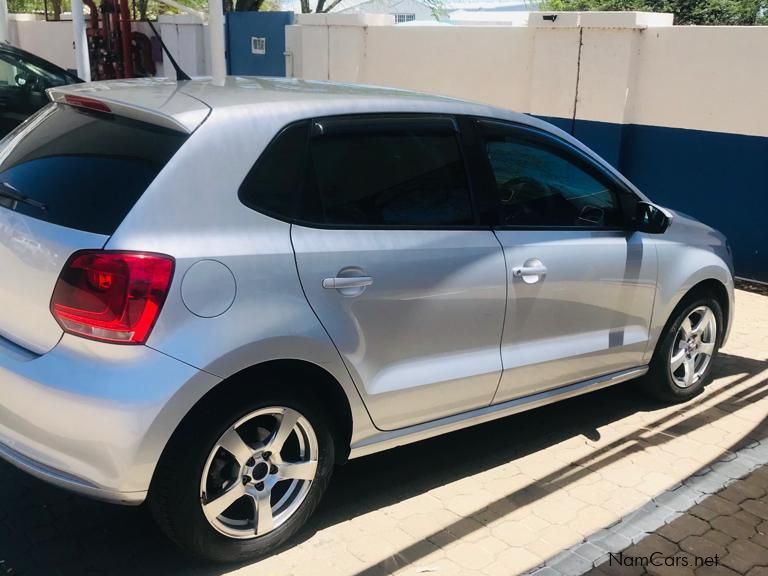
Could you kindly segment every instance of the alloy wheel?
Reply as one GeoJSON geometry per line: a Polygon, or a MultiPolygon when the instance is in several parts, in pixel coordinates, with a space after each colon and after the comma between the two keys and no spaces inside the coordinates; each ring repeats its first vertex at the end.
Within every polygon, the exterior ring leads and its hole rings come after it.
{"type": "Polygon", "coordinates": [[[679,328],[673,343],[670,358],[670,370],[674,384],[681,388],[688,388],[697,383],[705,373],[710,363],[715,350],[717,334],[717,322],[714,312],[707,306],[699,306],[688,313],[679,328]]]}
{"type": "Polygon", "coordinates": [[[200,487],[200,499],[204,516],[212,527],[226,536],[239,539],[247,539],[265,535],[285,523],[299,508],[306,498],[317,472],[319,450],[317,436],[309,421],[297,411],[287,407],[275,406],[256,410],[243,417],[222,434],[212,449],[203,469],[200,487]]]}

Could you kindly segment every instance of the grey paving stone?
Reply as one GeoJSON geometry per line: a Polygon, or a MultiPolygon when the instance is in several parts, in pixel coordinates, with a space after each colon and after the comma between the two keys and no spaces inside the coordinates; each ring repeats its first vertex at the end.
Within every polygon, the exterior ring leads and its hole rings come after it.
{"type": "Polygon", "coordinates": [[[593,567],[593,562],[574,553],[570,553],[555,563],[548,565],[564,576],[579,576],[593,567]]]}
{"type": "Polygon", "coordinates": [[[605,551],[590,542],[586,542],[578,546],[573,549],[573,552],[589,561],[593,563],[599,558],[605,555],[605,551]]]}
{"type": "Polygon", "coordinates": [[[612,552],[615,553],[626,548],[632,544],[631,539],[621,534],[617,533],[613,528],[609,530],[602,530],[589,538],[588,542],[594,545],[608,553],[612,552]]]}
{"type": "MultiPolygon", "coordinates": [[[[716,471],[712,471],[707,474],[693,477],[683,482],[684,485],[700,493],[709,494],[713,494],[721,490],[732,478],[725,474],[720,473],[716,471]]],[[[723,463],[723,465],[729,464],[731,463],[723,463]]]]}
{"type": "Polygon", "coordinates": [[[677,490],[663,493],[654,499],[657,504],[671,509],[675,511],[682,512],[686,511],[694,505],[697,501],[697,497],[701,495],[701,492],[694,489],[689,486],[685,485],[677,490]]]}
{"type": "Polygon", "coordinates": [[[530,576],[561,576],[562,573],[550,566],[544,566],[530,573],[529,572],[530,576]]]}

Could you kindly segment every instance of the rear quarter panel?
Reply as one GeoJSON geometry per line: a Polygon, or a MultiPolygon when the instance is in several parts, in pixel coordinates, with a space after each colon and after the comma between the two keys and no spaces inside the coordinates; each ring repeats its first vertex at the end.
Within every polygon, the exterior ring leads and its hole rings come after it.
{"type": "MultiPolygon", "coordinates": [[[[324,367],[342,386],[351,406],[354,432],[371,434],[372,423],[336,350],[306,300],[299,281],[290,236],[290,225],[250,210],[238,201],[237,191],[246,173],[276,132],[288,121],[279,115],[254,118],[238,108],[215,109],[209,118],[191,137],[145,193],[109,241],[106,249],[142,250],[170,254],[177,262],[168,299],[146,345],[224,380],[250,366],[277,359],[299,359],[324,367]],[[198,276],[191,290],[185,279],[193,264],[213,260],[224,265],[219,270],[229,269],[232,275],[217,273],[206,278],[198,276]],[[192,292],[201,300],[226,301],[213,317],[203,317],[200,310],[191,311],[187,306],[192,292]]],[[[176,395],[185,406],[173,414],[185,413],[208,391],[198,387],[193,393],[176,395]]]]}

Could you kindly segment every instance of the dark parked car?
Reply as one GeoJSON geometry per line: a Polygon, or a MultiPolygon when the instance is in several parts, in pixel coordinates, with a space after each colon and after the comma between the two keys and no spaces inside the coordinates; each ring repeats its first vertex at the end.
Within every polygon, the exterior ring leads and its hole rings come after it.
{"type": "Polygon", "coordinates": [[[0,138],[5,136],[28,117],[49,102],[45,92],[48,88],[83,82],[78,77],[48,61],[28,52],[5,43],[0,43],[0,138]]]}

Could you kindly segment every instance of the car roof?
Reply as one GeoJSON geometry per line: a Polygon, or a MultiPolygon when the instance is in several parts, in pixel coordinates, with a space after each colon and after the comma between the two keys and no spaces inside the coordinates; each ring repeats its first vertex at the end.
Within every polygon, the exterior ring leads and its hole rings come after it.
{"type": "Polygon", "coordinates": [[[612,166],[571,135],[549,123],[529,115],[487,105],[400,89],[333,82],[285,78],[228,76],[222,84],[214,83],[209,77],[178,82],[174,80],[151,78],[105,81],[71,85],[49,89],[49,95],[53,101],[65,101],[68,94],[103,101],[116,113],[191,133],[216,111],[233,112],[221,114],[232,125],[240,125],[240,112],[253,116],[263,115],[283,125],[294,120],[343,114],[388,113],[418,113],[459,114],[505,120],[551,133],[590,156],[643,198],[642,194],[612,166]]]}
{"type": "Polygon", "coordinates": [[[165,117],[164,124],[191,132],[206,118],[210,111],[231,108],[247,109],[249,114],[275,114],[279,112],[286,116],[307,117],[347,113],[392,112],[471,114],[509,119],[523,124],[548,125],[526,115],[446,97],[393,88],[287,78],[247,77],[231,76],[226,78],[223,85],[218,85],[208,78],[179,82],[167,79],[137,79],[105,81],[53,88],[49,92],[53,100],[63,101],[66,94],[90,97],[120,108],[121,113],[141,119],[141,114],[154,115],[153,121],[165,117]]]}

